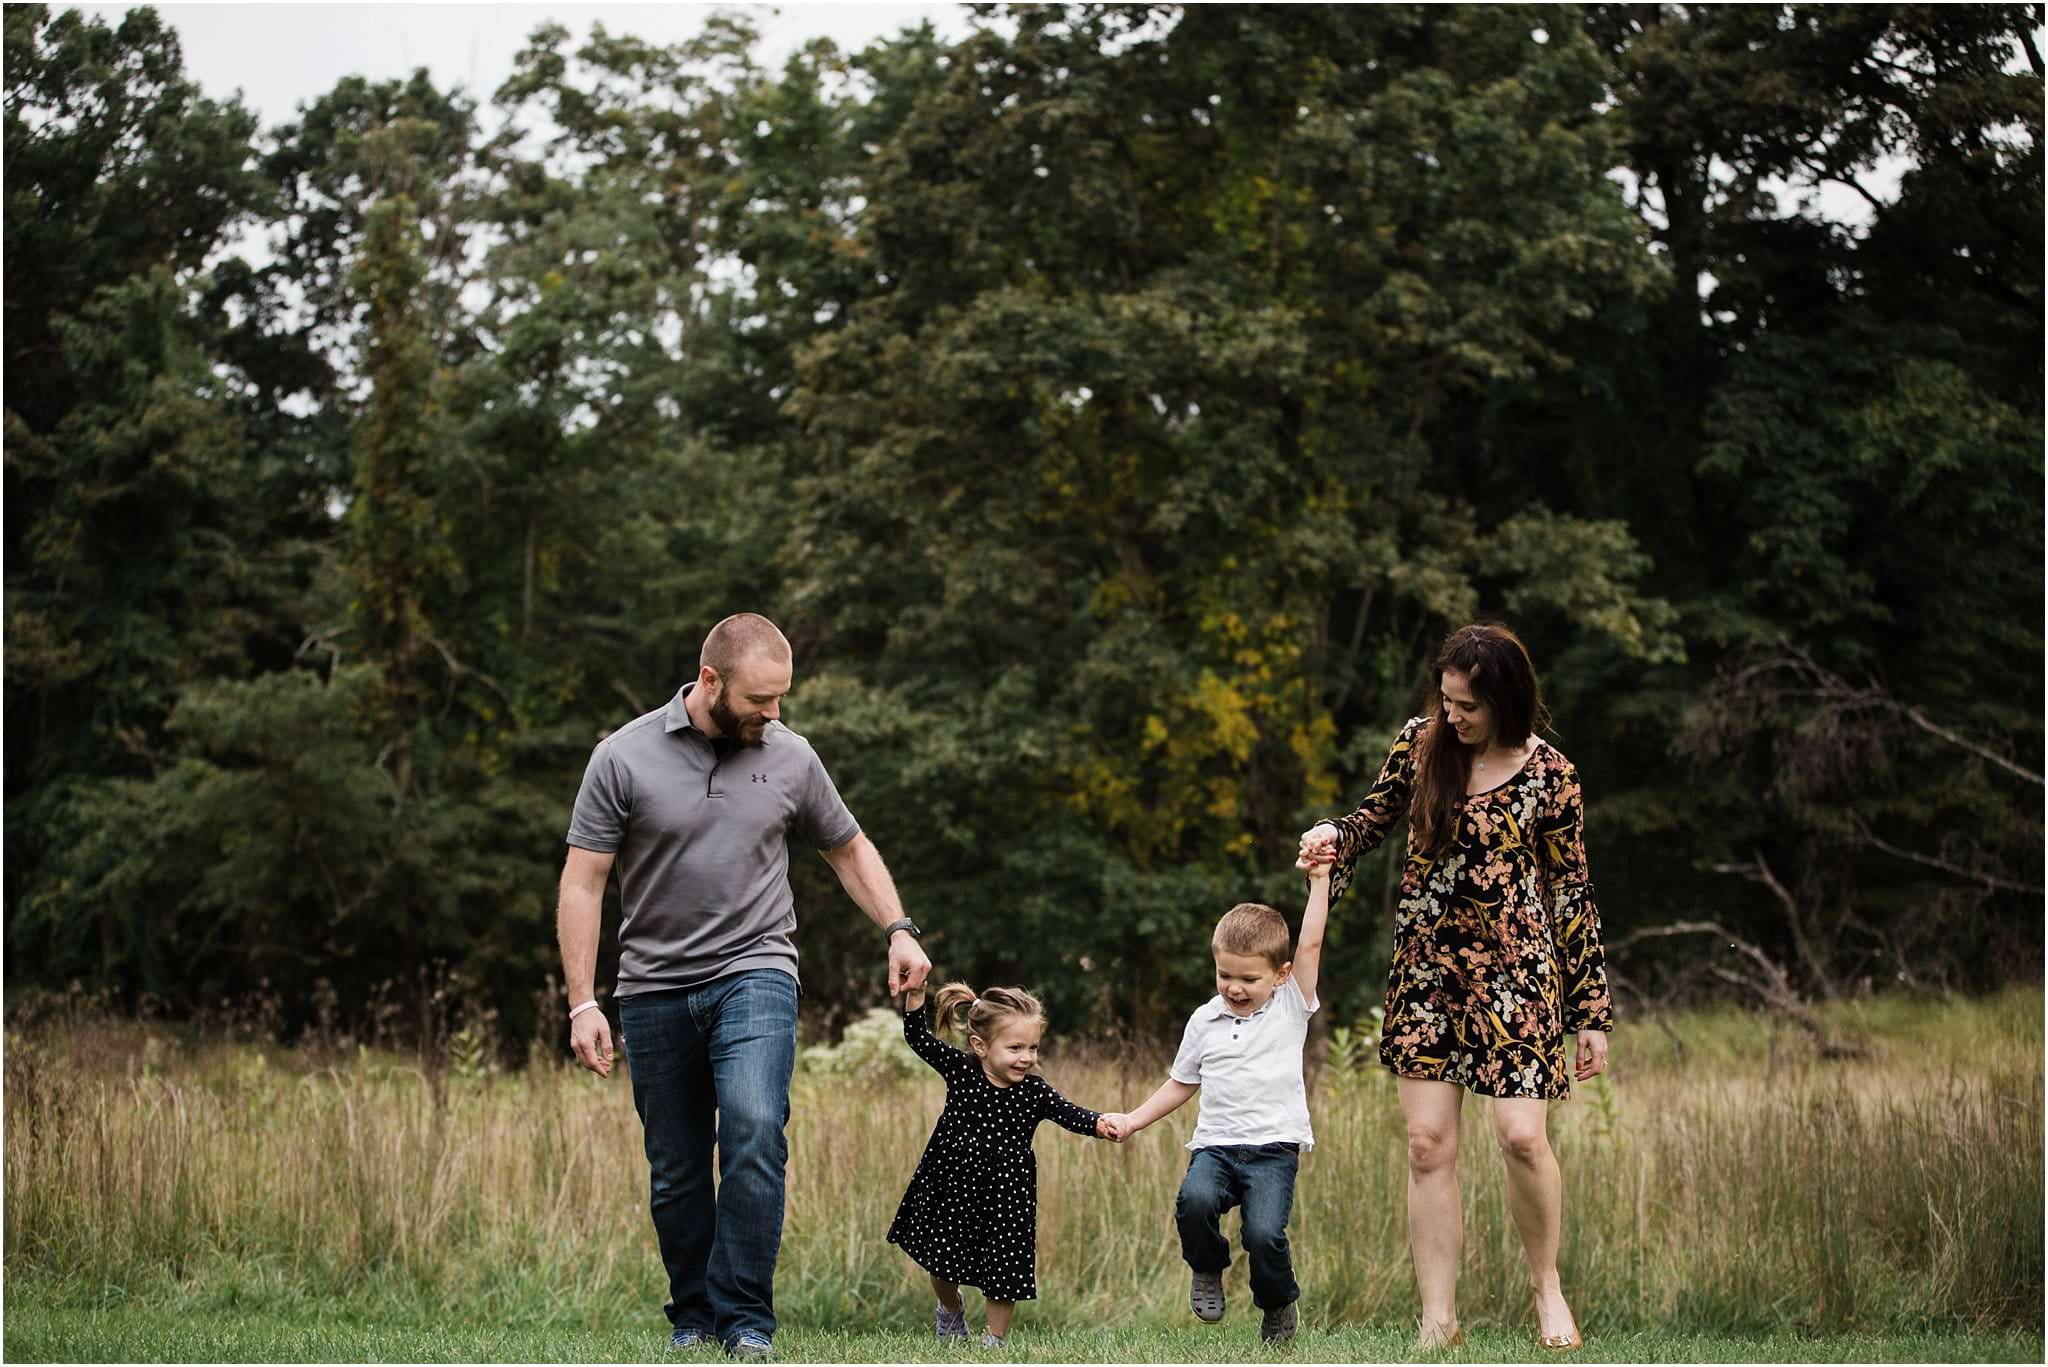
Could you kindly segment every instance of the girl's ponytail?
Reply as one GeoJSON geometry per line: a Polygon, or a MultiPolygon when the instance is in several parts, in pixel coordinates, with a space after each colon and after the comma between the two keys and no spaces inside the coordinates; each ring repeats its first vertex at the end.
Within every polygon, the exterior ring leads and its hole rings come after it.
{"type": "Polygon", "coordinates": [[[1021,987],[992,987],[977,995],[972,988],[962,982],[950,982],[939,988],[933,996],[935,1033],[951,1028],[964,1037],[992,1040],[1004,1020],[1013,1017],[1044,1021],[1043,1008],[1035,996],[1021,987]]]}
{"type": "Polygon", "coordinates": [[[969,1032],[968,1017],[976,999],[976,992],[965,983],[954,981],[941,986],[933,996],[934,1031],[941,1034],[950,1029],[965,1037],[969,1032]]]}

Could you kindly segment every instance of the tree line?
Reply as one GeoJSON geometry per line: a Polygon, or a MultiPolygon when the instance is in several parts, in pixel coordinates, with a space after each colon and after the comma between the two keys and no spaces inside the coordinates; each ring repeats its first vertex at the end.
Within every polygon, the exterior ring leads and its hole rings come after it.
{"type": "MultiPolygon", "coordinates": [[[[2042,927],[2041,5],[983,6],[958,42],[915,28],[853,54],[818,40],[771,69],[745,17],[725,13],[679,45],[542,25],[489,100],[430,81],[345,79],[275,128],[188,77],[172,24],[143,8],[114,24],[26,4],[5,12],[5,912],[9,988],[79,981],[176,1012],[270,991],[289,1020],[454,978],[516,1035],[534,1028],[569,806],[592,744],[690,678],[703,631],[733,610],[768,612],[796,646],[788,721],[812,740],[890,864],[944,974],[1033,984],[1068,1023],[1150,1030],[1204,989],[1207,926],[1237,899],[1297,906],[1296,832],[1355,801],[1424,692],[1437,638],[1477,616],[1511,622],[1543,669],[1558,742],[1586,778],[1589,845],[1621,1006],[1716,990],[1781,1010],[1864,989],[1963,990],[2040,972],[2042,927]],[[1822,191],[1865,205],[1857,222],[1821,212],[1822,191]]],[[[819,861],[793,856],[808,1003],[829,1021],[876,1000],[881,953],[819,861]]],[[[1383,850],[1331,934],[1329,998],[1347,1020],[1380,997],[1397,860],[1383,850]]]]}

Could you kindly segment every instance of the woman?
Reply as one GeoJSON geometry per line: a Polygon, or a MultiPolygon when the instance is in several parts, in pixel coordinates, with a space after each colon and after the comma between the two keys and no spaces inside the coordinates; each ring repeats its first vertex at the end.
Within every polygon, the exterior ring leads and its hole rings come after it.
{"type": "Polygon", "coordinates": [[[1579,781],[1573,765],[1533,731],[1546,720],[1531,659],[1521,641],[1504,627],[1479,623],[1452,632],[1436,659],[1437,706],[1404,726],[1374,786],[1356,812],[1314,825],[1302,838],[1299,867],[1332,861],[1332,902],[1348,888],[1359,856],[1379,845],[1406,811],[1409,831],[1379,1057],[1396,1076],[1408,1134],[1410,1243],[1421,1298],[1421,1350],[1461,1344],[1454,1299],[1462,1228],[1455,1165],[1461,1102],[1466,1090],[1491,1097],[1495,1131],[1505,1160],[1510,1210],[1528,1257],[1542,1348],[1575,1350],[1582,1342],[1557,1276],[1561,1182],[1546,1132],[1548,1103],[1568,1097],[1570,1076],[1584,1081],[1604,1071],[1612,1019],[1597,914],[1585,863],[1579,781]],[[1576,1034],[1576,1055],[1567,1074],[1567,1034],[1576,1034]]]}

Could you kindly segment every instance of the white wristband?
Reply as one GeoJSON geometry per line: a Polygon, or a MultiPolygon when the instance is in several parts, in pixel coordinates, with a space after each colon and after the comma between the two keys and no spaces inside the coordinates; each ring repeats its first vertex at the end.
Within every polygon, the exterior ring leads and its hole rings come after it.
{"type": "Polygon", "coordinates": [[[573,1021],[579,1015],[587,1011],[598,1008],[599,1002],[594,998],[570,1009],[568,1020],[573,1021]]]}

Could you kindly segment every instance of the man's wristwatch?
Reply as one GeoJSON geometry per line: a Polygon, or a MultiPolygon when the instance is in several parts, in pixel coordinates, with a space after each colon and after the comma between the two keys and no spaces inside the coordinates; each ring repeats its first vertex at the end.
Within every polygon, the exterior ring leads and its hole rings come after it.
{"type": "Polygon", "coordinates": [[[883,928],[885,945],[889,943],[897,931],[906,931],[911,934],[914,939],[921,937],[921,930],[913,919],[906,916],[893,921],[883,928]]]}

